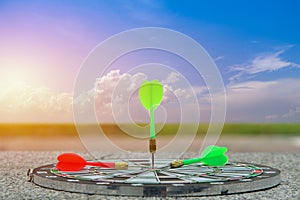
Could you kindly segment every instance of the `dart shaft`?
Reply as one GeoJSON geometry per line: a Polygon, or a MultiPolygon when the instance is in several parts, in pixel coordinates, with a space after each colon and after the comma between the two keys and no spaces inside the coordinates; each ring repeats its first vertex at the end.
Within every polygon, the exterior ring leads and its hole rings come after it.
{"type": "Polygon", "coordinates": [[[186,165],[197,163],[201,162],[203,160],[200,156],[200,158],[195,158],[183,160],[183,164],[186,165]]]}
{"type": "Polygon", "coordinates": [[[153,169],[154,167],[154,154],[156,151],[156,139],[155,132],[154,115],[154,110],[152,106],[150,109],[150,137],[149,146],[149,150],[151,154],[151,165],[153,169]]]}
{"type": "Polygon", "coordinates": [[[103,167],[106,168],[121,169],[126,169],[128,168],[128,164],[125,162],[86,162],[86,165],[95,166],[103,167]]]}
{"type": "Polygon", "coordinates": [[[195,158],[183,160],[176,160],[171,162],[170,165],[171,168],[176,168],[180,167],[184,165],[187,165],[200,162],[203,160],[200,156],[200,158],[195,158]]]}
{"type": "Polygon", "coordinates": [[[155,131],[154,116],[154,109],[152,106],[149,111],[150,113],[150,137],[151,139],[155,139],[156,135],[155,137],[155,131]]]}

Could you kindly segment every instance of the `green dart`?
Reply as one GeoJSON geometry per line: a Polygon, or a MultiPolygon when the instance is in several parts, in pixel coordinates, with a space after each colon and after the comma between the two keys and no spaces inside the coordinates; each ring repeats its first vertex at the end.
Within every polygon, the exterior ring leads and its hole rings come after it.
{"type": "Polygon", "coordinates": [[[141,84],[139,91],[139,98],[141,103],[145,109],[149,111],[150,117],[150,135],[149,146],[149,150],[152,155],[152,169],[154,166],[154,154],[156,150],[156,137],[155,130],[154,115],[154,111],[160,104],[162,100],[163,96],[163,87],[161,83],[157,80],[153,80],[151,81],[146,81],[141,84]]]}
{"type": "Polygon", "coordinates": [[[208,146],[208,147],[204,149],[199,158],[195,158],[183,160],[177,160],[170,163],[170,167],[173,168],[175,168],[180,167],[184,165],[188,165],[201,162],[202,163],[206,165],[213,166],[221,166],[225,165],[228,161],[228,157],[225,154],[228,148],[224,147],[212,146],[208,146]]]}

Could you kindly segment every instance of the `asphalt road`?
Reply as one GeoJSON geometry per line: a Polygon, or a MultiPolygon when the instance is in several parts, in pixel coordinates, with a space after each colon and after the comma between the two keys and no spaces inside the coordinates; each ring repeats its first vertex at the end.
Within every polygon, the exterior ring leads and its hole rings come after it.
{"type": "MultiPolygon", "coordinates": [[[[0,157],[1,161],[0,168],[0,199],[12,199],[16,200],[21,199],[101,199],[141,199],[143,198],[131,197],[110,196],[92,195],[82,194],[59,191],[43,188],[36,185],[31,182],[27,182],[28,178],[26,174],[29,168],[35,168],[39,166],[56,162],[56,157],[60,152],[53,152],[5,151],[0,151],[0,157]]],[[[267,190],[240,194],[217,196],[185,198],[184,199],[250,199],[279,199],[300,200],[300,167],[300,153],[237,153],[229,152],[229,160],[234,161],[247,162],[259,164],[268,165],[281,170],[281,177],[282,181],[280,185],[276,187],[267,190]]],[[[127,153],[119,154],[106,153],[100,153],[105,159],[114,158],[127,158],[132,157],[132,154],[127,153]]],[[[167,157],[174,158],[174,155],[168,153],[167,157]]],[[[158,197],[151,197],[150,199],[162,199],[158,197]]],[[[81,154],[87,158],[88,158],[88,154],[81,154]]],[[[181,199],[179,198],[163,198],[166,199],[181,199]]]]}

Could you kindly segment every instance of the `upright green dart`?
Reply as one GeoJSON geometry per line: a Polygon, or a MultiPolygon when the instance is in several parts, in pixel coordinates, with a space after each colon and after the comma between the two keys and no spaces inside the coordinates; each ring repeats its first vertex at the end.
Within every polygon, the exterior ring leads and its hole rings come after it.
{"type": "Polygon", "coordinates": [[[157,80],[154,80],[150,81],[146,81],[141,84],[139,91],[139,98],[144,108],[149,111],[150,117],[150,135],[149,146],[149,150],[152,155],[152,167],[154,167],[154,154],[156,150],[156,137],[155,130],[154,115],[154,111],[160,104],[162,100],[163,96],[163,87],[161,83],[157,80]]]}
{"type": "Polygon", "coordinates": [[[199,158],[195,158],[183,160],[177,160],[170,163],[170,167],[173,168],[175,168],[180,167],[184,165],[188,165],[201,162],[202,163],[211,166],[221,166],[225,165],[228,161],[228,157],[225,154],[228,148],[224,147],[212,146],[208,146],[208,147],[204,149],[199,158]]]}

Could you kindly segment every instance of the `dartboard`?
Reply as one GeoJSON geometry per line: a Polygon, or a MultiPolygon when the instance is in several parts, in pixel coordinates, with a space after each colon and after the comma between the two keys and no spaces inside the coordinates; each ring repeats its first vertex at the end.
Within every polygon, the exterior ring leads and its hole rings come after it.
{"type": "MultiPolygon", "coordinates": [[[[67,171],[69,172],[60,171],[56,168],[56,164],[45,165],[29,171],[29,175],[32,181],[36,184],[45,187],[60,190],[92,194],[115,195],[138,196],[196,196],[239,193],[259,190],[269,188],[280,184],[280,171],[270,167],[256,164],[242,163],[230,163],[220,167],[206,166],[202,164],[194,164],[177,168],[170,168],[169,163],[173,160],[167,159],[161,159],[155,160],[155,168],[152,168],[149,159],[123,159],[122,161],[128,163],[128,169],[124,170],[120,170],[98,167],[85,166],[85,168],[79,171],[67,171]]],[[[105,160],[105,162],[118,162],[121,160],[105,160]]]]}

